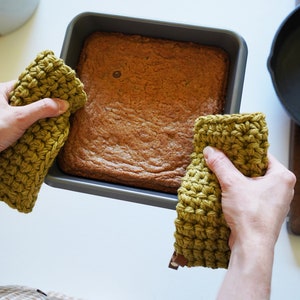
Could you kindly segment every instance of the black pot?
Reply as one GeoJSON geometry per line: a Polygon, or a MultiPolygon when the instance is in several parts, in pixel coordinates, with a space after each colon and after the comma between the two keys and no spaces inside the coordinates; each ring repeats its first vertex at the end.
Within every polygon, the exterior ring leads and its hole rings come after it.
{"type": "Polygon", "coordinates": [[[300,124],[300,6],[299,6],[288,15],[279,28],[274,38],[269,58],[267,63],[274,87],[279,99],[290,116],[299,126],[300,124]]]}

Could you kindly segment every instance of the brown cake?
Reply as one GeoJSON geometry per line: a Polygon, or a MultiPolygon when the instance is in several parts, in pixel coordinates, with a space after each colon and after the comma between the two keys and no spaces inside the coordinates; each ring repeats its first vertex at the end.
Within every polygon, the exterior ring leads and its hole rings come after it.
{"type": "Polygon", "coordinates": [[[98,180],[176,194],[193,150],[193,128],[195,119],[201,115],[223,113],[229,60],[227,53],[221,49],[187,42],[180,42],[126,34],[97,32],[90,36],[83,47],[77,71],[79,77],[84,84],[89,99],[85,107],[76,113],[72,122],[70,135],[59,157],[59,164],[63,171],[69,174],[98,180]]]}

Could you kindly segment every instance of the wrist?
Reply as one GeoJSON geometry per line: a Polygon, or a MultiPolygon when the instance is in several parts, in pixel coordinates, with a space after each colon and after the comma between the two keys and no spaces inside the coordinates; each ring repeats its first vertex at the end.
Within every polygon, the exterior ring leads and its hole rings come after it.
{"type": "Polygon", "coordinates": [[[232,230],[230,237],[230,245],[231,251],[236,247],[246,247],[255,249],[258,247],[261,249],[265,249],[274,250],[275,245],[278,237],[278,234],[272,232],[267,228],[262,228],[262,226],[255,228],[255,226],[244,226],[240,225],[237,232],[232,230]]]}
{"type": "Polygon", "coordinates": [[[243,241],[236,241],[233,245],[231,249],[231,262],[234,262],[238,260],[239,264],[259,265],[264,266],[264,260],[273,261],[275,244],[266,240],[258,239],[245,240],[243,241]]]}
{"type": "Polygon", "coordinates": [[[240,299],[240,291],[242,291],[243,299],[269,299],[271,291],[271,279],[274,254],[274,247],[268,243],[264,243],[262,244],[247,240],[242,241],[244,242],[234,244],[232,248],[229,266],[228,267],[228,271],[223,284],[222,293],[220,293],[218,299],[240,299]]]}

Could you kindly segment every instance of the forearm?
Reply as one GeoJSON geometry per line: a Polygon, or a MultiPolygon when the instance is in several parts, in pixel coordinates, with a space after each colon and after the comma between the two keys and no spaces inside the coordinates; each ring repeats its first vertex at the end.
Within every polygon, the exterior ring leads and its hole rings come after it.
{"type": "Polygon", "coordinates": [[[244,244],[233,247],[229,266],[218,295],[218,300],[225,299],[229,299],[233,300],[238,299],[246,299],[265,300],[270,298],[272,270],[274,255],[274,246],[270,245],[259,245],[253,244],[249,245],[244,244]]]}

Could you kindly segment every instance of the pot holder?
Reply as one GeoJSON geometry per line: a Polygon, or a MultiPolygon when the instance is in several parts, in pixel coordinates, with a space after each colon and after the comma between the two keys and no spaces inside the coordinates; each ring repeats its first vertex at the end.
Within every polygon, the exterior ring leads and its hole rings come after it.
{"type": "Polygon", "coordinates": [[[200,266],[214,268],[227,268],[230,256],[230,249],[228,245],[230,230],[225,221],[221,205],[221,190],[217,178],[207,166],[203,154],[203,149],[209,145],[222,150],[239,170],[246,176],[250,177],[261,176],[265,174],[268,162],[267,156],[268,146],[268,131],[264,113],[254,113],[252,114],[212,115],[199,117],[195,122],[194,133],[194,150],[191,156],[191,161],[182,180],[181,186],[178,190],[178,203],[176,207],[177,215],[175,222],[175,241],[174,246],[175,250],[168,267],[176,269],[180,266],[200,266]]]}
{"type": "Polygon", "coordinates": [[[39,54],[36,58],[25,70],[19,77],[14,89],[11,94],[9,99],[10,105],[16,106],[20,106],[28,104],[43,98],[59,98],[68,101],[70,105],[68,111],[57,117],[42,119],[33,124],[17,142],[0,153],[0,200],[4,201],[11,207],[25,213],[31,212],[35,203],[41,186],[48,171],[59,151],[64,144],[68,136],[70,124],[69,119],[71,114],[83,106],[86,101],[86,95],[83,89],[83,85],[70,67],[64,64],[63,60],[55,57],[53,52],[47,50],[39,54]]]}

